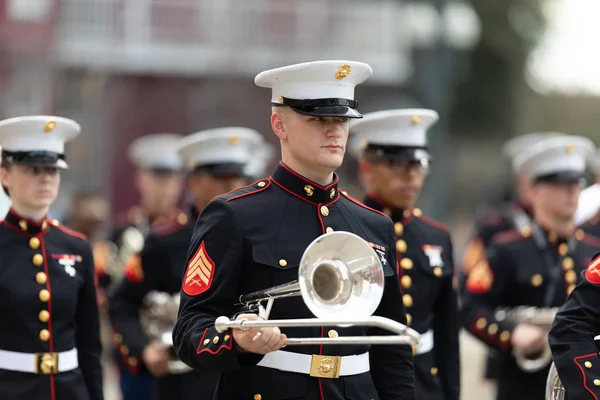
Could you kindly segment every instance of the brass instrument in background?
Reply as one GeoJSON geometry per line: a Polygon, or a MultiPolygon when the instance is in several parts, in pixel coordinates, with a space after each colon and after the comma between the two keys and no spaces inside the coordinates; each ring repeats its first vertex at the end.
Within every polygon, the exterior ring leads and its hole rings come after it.
{"type": "Polygon", "coordinates": [[[393,333],[393,335],[379,336],[288,338],[285,345],[325,344],[329,345],[352,344],[406,344],[417,346],[421,336],[414,330],[402,324],[387,318],[372,315],[380,303],[384,288],[384,273],[380,258],[369,243],[353,233],[339,231],[325,234],[314,240],[306,249],[300,261],[298,280],[267,289],[240,296],[233,318],[222,316],[215,321],[215,328],[221,333],[229,329],[247,329],[253,327],[280,327],[365,326],[379,328],[393,333]],[[317,318],[301,319],[268,320],[275,299],[293,296],[302,296],[304,303],[317,318]],[[248,312],[256,313],[265,320],[250,321],[246,320],[233,320],[237,315],[248,312]]]}
{"type": "Polygon", "coordinates": [[[168,367],[169,373],[174,374],[178,374],[191,371],[191,368],[178,359],[173,347],[172,333],[177,317],[180,300],[180,293],[170,294],[166,292],[154,291],[150,291],[144,298],[144,307],[140,313],[140,321],[142,329],[148,338],[152,341],[157,341],[163,344],[169,354],[170,359],[168,367]]]}
{"type": "MultiPolygon", "coordinates": [[[[517,323],[524,323],[537,326],[547,331],[549,331],[556,314],[558,308],[538,308],[530,306],[520,306],[513,308],[504,308],[496,310],[495,317],[498,321],[509,320],[517,323]]],[[[513,350],[513,355],[515,358],[517,366],[523,371],[531,373],[539,371],[547,367],[552,362],[552,356],[548,343],[540,354],[526,355],[517,350],[513,350]]]]}
{"type": "Polygon", "coordinates": [[[145,235],[139,228],[132,226],[128,226],[122,233],[119,238],[120,246],[118,246],[115,256],[116,262],[111,263],[110,268],[110,272],[114,282],[120,281],[123,275],[125,266],[130,259],[132,257],[141,252],[145,243],[145,235]]]}
{"type": "MultiPolygon", "coordinates": [[[[548,376],[546,386],[545,396],[545,400],[566,400],[566,394],[565,389],[559,377],[558,372],[554,363],[552,363],[548,376]]],[[[594,336],[594,341],[596,345],[596,349],[600,355],[600,335],[594,336]]]]}

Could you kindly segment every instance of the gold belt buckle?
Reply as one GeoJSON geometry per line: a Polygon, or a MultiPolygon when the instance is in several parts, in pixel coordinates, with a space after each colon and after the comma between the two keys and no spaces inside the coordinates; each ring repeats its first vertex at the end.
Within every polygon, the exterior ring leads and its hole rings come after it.
{"type": "Polygon", "coordinates": [[[338,356],[312,355],[310,371],[310,376],[320,378],[339,378],[340,374],[340,369],[342,357],[338,356]]]}
{"type": "Polygon", "coordinates": [[[35,374],[52,375],[58,373],[58,353],[54,352],[49,353],[35,353],[35,374]]]}

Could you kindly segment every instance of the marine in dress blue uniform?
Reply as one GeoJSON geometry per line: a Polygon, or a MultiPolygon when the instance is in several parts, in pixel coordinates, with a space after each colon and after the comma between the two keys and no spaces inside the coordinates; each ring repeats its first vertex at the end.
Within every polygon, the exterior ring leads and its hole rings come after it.
{"type": "Polygon", "coordinates": [[[529,177],[532,183],[532,198],[534,218],[530,226],[520,230],[505,231],[495,236],[487,252],[487,260],[480,261],[470,274],[467,280],[463,304],[463,324],[476,337],[499,352],[502,358],[498,382],[498,399],[520,399],[543,398],[549,366],[537,372],[525,372],[518,367],[512,354],[516,350],[533,356],[544,349],[546,332],[541,328],[506,319],[498,320],[495,312],[498,308],[523,306],[542,307],[559,307],[575,286],[579,272],[583,270],[593,255],[600,247],[600,241],[576,228],[573,218],[580,188],[580,182],[585,172],[587,158],[593,150],[593,145],[588,139],[574,136],[563,136],[549,139],[537,144],[518,156],[516,162],[518,170],[529,177]]]}
{"type": "MultiPolygon", "coordinates": [[[[371,243],[380,253],[385,275],[385,287],[382,300],[374,313],[407,324],[396,269],[395,238],[392,221],[385,215],[369,208],[351,198],[342,191],[334,171],[341,162],[348,132],[348,118],[360,118],[354,98],[354,87],[368,78],[372,71],[368,65],[351,61],[318,61],[269,70],[258,75],[255,80],[258,85],[272,89],[272,126],[281,143],[283,160],[271,175],[251,185],[216,198],[204,209],[196,225],[190,246],[182,288],[182,300],[173,337],[177,353],[185,363],[200,371],[217,371],[222,373],[214,399],[351,399],[414,399],[412,353],[411,346],[325,345],[298,345],[280,349],[286,337],[337,337],[387,334],[381,331],[361,327],[315,327],[293,328],[269,331],[277,342],[264,344],[266,350],[247,351],[233,337],[245,334],[232,329],[219,334],[213,325],[220,315],[231,316],[240,295],[298,279],[298,268],[303,251],[314,239],[328,232],[341,231],[353,232],[371,243]],[[317,183],[286,164],[287,159],[315,173],[317,164],[322,176],[317,183]],[[317,366],[327,364],[331,369],[310,367],[311,363],[317,366]],[[341,373],[336,377],[333,373],[336,369],[341,373]]],[[[275,301],[270,315],[272,319],[312,317],[311,313],[302,300],[297,296],[275,301]]]]}
{"type": "MultiPolygon", "coordinates": [[[[171,295],[179,292],[189,244],[198,212],[215,195],[231,190],[244,182],[244,169],[261,137],[259,133],[247,128],[229,127],[196,133],[182,138],[177,144],[178,150],[189,172],[188,183],[194,202],[190,207],[189,215],[180,215],[168,222],[154,226],[145,243],[142,251],[128,262],[123,279],[110,298],[110,315],[121,357],[126,359],[131,374],[141,373],[141,366],[156,373],[157,369],[148,364],[148,353],[168,355],[167,348],[148,336],[141,323],[140,312],[144,306],[144,300],[150,292],[157,291],[171,295]]],[[[217,372],[184,370],[167,372],[165,368],[168,360],[164,358],[156,362],[160,371],[157,376],[154,399],[190,399],[211,398],[217,379],[217,372]]]]}
{"type": "Polygon", "coordinates": [[[351,123],[352,139],[352,148],[359,160],[360,179],[367,193],[364,204],[390,216],[394,222],[394,228],[398,239],[394,245],[398,255],[400,280],[403,291],[403,303],[407,311],[408,324],[421,334],[421,341],[415,353],[415,396],[420,399],[457,400],[460,396],[460,373],[458,336],[459,326],[457,294],[453,284],[454,271],[452,242],[447,227],[424,216],[421,210],[413,208],[429,168],[430,156],[427,150],[427,129],[439,119],[436,111],[424,109],[402,109],[375,112],[351,123]],[[412,190],[408,195],[406,189],[412,190]]]}
{"type": "Polygon", "coordinates": [[[11,196],[12,207],[0,225],[0,319],[3,327],[0,331],[0,399],[57,400],[63,399],[102,400],[101,347],[92,250],[84,236],[44,217],[33,220],[22,215],[24,211],[46,212],[53,199],[48,200],[50,181],[58,183],[58,170],[67,168],[63,145],[77,136],[81,129],[74,120],[51,116],[26,116],[0,121],[0,144],[3,148],[1,173],[3,189],[11,196]],[[30,198],[24,198],[16,183],[25,176],[35,184],[42,182],[47,192],[29,192],[30,198]]]}

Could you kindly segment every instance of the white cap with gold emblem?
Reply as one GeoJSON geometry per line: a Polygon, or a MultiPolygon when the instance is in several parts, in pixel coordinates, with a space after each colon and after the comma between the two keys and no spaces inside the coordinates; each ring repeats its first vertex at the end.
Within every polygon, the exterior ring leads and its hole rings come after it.
{"type": "Polygon", "coordinates": [[[243,175],[244,169],[263,139],[261,134],[253,129],[241,127],[226,127],[197,132],[179,139],[178,152],[183,158],[186,165],[191,172],[200,169],[218,175],[243,175]]]}
{"type": "Polygon", "coordinates": [[[64,153],[64,145],[75,138],[81,131],[80,124],[70,119],[54,116],[23,116],[0,121],[0,145],[2,149],[2,156],[11,163],[43,167],[54,167],[64,169],[68,168],[64,153]]]}
{"type": "Polygon", "coordinates": [[[146,170],[161,172],[178,171],[183,167],[183,162],[177,151],[179,142],[183,135],[168,133],[162,133],[160,134],[152,134],[143,136],[135,140],[129,147],[129,155],[132,162],[139,168],[146,170]]]}
{"type": "Polygon", "coordinates": [[[374,151],[385,157],[416,159],[428,157],[427,148],[427,131],[439,118],[437,111],[426,109],[398,109],[381,111],[365,114],[363,119],[352,121],[350,127],[351,133],[349,151],[358,158],[364,151],[374,151]]]}
{"type": "Polygon", "coordinates": [[[275,105],[288,106],[300,114],[327,117],[339,117],[360,118],[361,114],[356,111],[358,104],[354,99],[354,92],[356,85],[362,83],[372,75],[373,71],[369,65],[361,62],[342,60],[324,60],[297,64],[269,70],[262,72],[255,77],[255,82],[258,86],[272,89],[272,95],[271,102],[275,105]]]}
{"type": "Polygon", "coordinates": [[[550,138],[538,143],[528,149],[521,152],[515,158],[515,169],[518,174],[526,176],[537,181],[576,181],[584,177],[587,165],[590,159],[595,153],[595,145],[590,139],[580,136],[559,136],[550,138]]]}

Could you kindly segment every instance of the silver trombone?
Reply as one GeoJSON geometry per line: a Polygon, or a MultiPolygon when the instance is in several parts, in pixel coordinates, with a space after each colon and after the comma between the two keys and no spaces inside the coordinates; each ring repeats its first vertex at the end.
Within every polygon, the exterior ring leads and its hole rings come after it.
{"type": "Polygon", "coordinates": [[[242,329],[269,327],[309,327],[332,326],[344,327],[353,326],[364,326],[378,328],[394,334],[384,336],[355,336],[328,338],[288,338],[285,345],[328,344],[368,344],[373,345],[406,344],[417,346],[421,337],[415,330],[388,318],[372,315],[377,308],[383,295],[384,285],[384,272],[380,259],[369,243],[353,233],[339,231],[322,235],[313,241],[305,250],[300,260],[298,280],[274,287],[240,296],[233,319],[222,315],[215,322],[215,328],[220,334],[229,329],[242,329]],[[275,299],[302,295],[304,303],[317,318],[298,319],[268,320],[275,299]],[[233,320],[237,315],[248,312],[257,314],[265,320],[233,320]]]}

